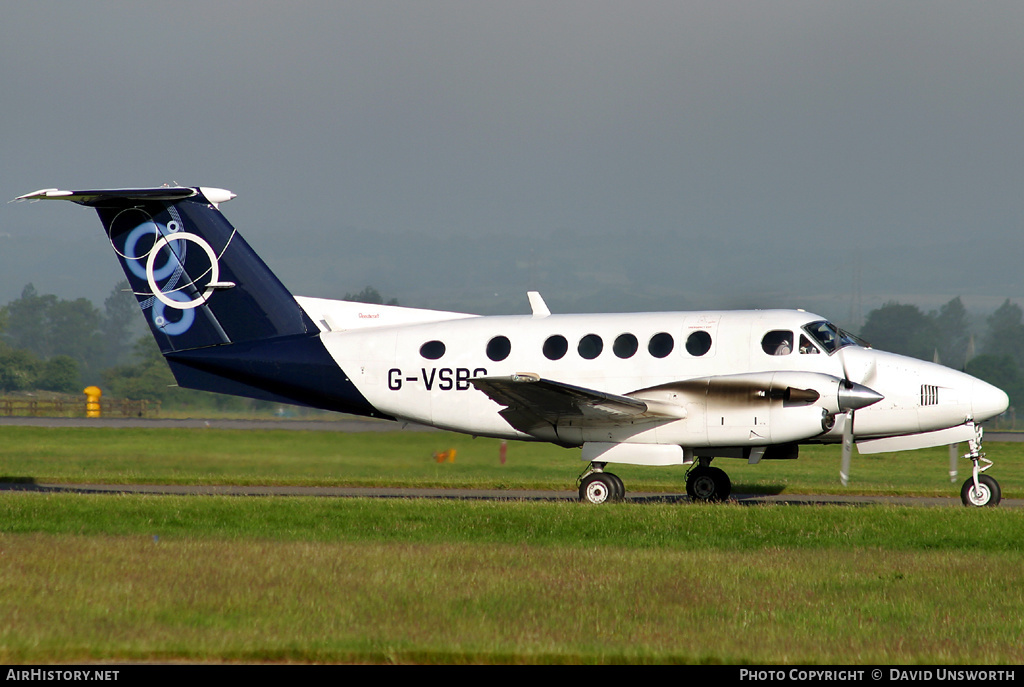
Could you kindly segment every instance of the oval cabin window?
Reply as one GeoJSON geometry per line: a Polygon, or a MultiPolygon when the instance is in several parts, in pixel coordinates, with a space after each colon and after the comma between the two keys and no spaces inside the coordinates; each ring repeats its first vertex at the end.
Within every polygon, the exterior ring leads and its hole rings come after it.
{"type": "Polygon", "coordinates": [[[445,343],[435,340],[424,343],[421,347],[420,350],[421,355],[426,359],[435,360],[439,359],[445,354],[446,350],[445,343]]]}
{"type": "Polygon", "coordinates": [[[650,354],[656,358],[665,358],[671,353],[674,347],[674,339],[670,334],[664,332],[653,335],[649,341],[648,348],[650,354]]]}
{"type": "Polygon", "coordinates": [[[553,335],[546,340],[543,346],[543,353],[549,360],[559,360],[566,354],[568,347],[567,339],[561,335],[553,335]]]}
{"type": "Polygon", "coordinates": [[[509,339],[504,336],[496,336],[489,341],[486,348],[486,353],[489,359],[493,361],[503,361],[510,355],[511,349],[511,344],[509,339]]]}
{"type": "Polygon", "coordinates": [[[686,350],[691,355],[699,357],[704,355],[710,350],[712,343],[712,339],[709,333],[703,330],[698,330],[691,333],[687,339],[686,346],[686,350]]]}
{"type": "Polygon", "coordinates": [[[613,352],[618,358],[627,359],[633,356],[638,349],[638,342],[637,337],[629,333],[625,333],[618,336],[613,343],[613,352]]]}
{"type": "Polygon", "coordinates": [[[578,344],[578,353],[582,358],[590,360],[597,358],[603,350],[603,342],[600,336],[594,334],[590,334],[583,337],[578,344]]]}

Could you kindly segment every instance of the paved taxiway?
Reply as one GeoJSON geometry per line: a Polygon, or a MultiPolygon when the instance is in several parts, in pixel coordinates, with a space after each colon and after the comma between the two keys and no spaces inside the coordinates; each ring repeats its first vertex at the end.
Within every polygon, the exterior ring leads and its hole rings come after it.
{"type": "MultiPolygon", "coordinates": [[[[268,496],[308,496],[338,498],[416,498],[481,500],[578,501],[578,493],[574,491],[397,488],[344,487],[155,485],[63,484],[12,482],[0,484],[0,491],[32,491],[58,493],[189,495],[268,496]]],[[[924,507],[962,507],[959,497],[910,497],[843,495],[790,495],[732,494],[730,501],[743,505],[821,505],[825,504],[859,506],[888,504],[924,507]]],[[[627,501],[634,503],[683,503],[691,501],[685,494],[633,492],[627,494],[627,501]]],[[[1003,499],[999,507],[1024,508],[1024,499],[1003,499]]]]}

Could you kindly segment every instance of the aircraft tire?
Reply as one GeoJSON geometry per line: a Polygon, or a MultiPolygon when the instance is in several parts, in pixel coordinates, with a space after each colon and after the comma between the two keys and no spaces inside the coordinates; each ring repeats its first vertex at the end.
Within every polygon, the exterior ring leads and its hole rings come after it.
{"type": "Polygon", "coordinates": [[[712,467],[708,469],[712,472],[712,476],[716,483],[717,500],[724,501],[728,499],[731,493],[731,481],[726,472],[718,468],[712,467]]]}
{"type": "Polygon", "coordinates": [[[965,481],[961,490],[961,498],[964,505],[971,507],[993,507],[998,505],[1001,500],[1001,490],[997,481],[992,477],[985,475],[979,475],[979,489],[975,490],[973,476],[965,481]]]}
{"type": "Polygon", "coordinates": [[[618,490],[614,478],[605,473],[597,472],[589,475],[582,480],[579,489],[579,496],[581,502],[598,505],[615,500],[618,490]]]}
{"type": "Polygon", "coordinates": [[[727,500],[731,492],[731,482],[726,473],[719,468],[699,466],[690,471],[687,477],[686,490],[689,497],[694,501],[715,502],[727,500]]]}
{"type": "Polygon", "coordinates": [[[624,500],[626,491],[623,481],[617,475],[610,473],[603,473],[606,475],[612,480],[615,486],[615,492],[613,498],[616,501],[624,500]]]}

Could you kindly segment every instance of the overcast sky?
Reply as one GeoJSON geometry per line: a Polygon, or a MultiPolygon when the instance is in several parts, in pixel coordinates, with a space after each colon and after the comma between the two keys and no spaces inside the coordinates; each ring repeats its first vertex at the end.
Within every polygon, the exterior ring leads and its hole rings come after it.
{"type": "MultiPolygon", "coordinates": [[[[7,199],[42,187],[85,188],[171,184],[223,186],[240,195],[222,210],[297,294],[336,297],[372,284],[406,304],[441,308],[526,309],[525,289],[540,288],[552,306],[596,292],[641,306],[674,302],[688,308],[736,305],[807,307],[843,321],[859,298],[867,310],[893,298],[932,307],[960,294],[969,307],[992,309],[1005,298],[1024,300],[1024,2],[627,2],[585,1],[203,2],[14,2],[5,4],[0,27],[0,189],[7,199]]],[[[101,300],[120,275],[92,211],[68,204],[0,205],[0,304],[16,297],[28,280],[41,292],[101,300]]]]}

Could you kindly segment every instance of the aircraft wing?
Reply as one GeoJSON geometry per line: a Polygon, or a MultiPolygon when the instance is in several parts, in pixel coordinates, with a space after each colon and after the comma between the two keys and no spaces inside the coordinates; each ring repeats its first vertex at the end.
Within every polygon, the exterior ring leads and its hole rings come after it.
{"type": "Polygon", "coordinates": [[[662,413],[652,413],[648,403],[641,400],[545,379],[533,374],[516,374],[503,377],[480,377],[471,379],[470,383],[498,403],[507,407],[501,413],[512,426],[529,433],[539,425],[559,426],[564,424],[583,425],[605,424],[613,425],[646,417],[660,417],[662,413]]]}

